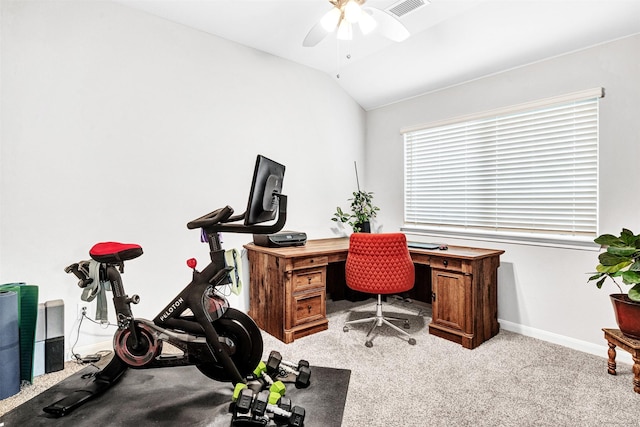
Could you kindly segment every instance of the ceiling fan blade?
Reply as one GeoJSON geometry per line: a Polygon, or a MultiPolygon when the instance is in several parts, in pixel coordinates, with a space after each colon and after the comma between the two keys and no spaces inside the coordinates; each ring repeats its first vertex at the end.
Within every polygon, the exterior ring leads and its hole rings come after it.
{"type": "Polygon", "coordinates": [[[408,30],[399,20],[382,10],[370,7],[367,7],[363,9],[372,16],[378,24],[376,29],[380,34],[389,39],[396,42],[400,42],[406,40],[410,35],[408,30]]]}
{"type": "Polygon", "coordinates": [[[303,41],[303,47],[311,47],[315,46],[327,36],[328,32],[322,26],[321,22],[317,22],[311,29],[303,41]]]}

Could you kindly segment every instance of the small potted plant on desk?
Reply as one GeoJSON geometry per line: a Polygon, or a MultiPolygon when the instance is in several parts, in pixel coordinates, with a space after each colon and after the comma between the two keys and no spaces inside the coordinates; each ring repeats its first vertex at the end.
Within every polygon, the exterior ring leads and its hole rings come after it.
{"type": "Polygon", "coordinates": [[[331,220],[342,223],[348,223],[352,228],[354,232],[370,232],[370,220],[376,216],[379,208],[373,205],[372,199],[374,193],[362,191],[359,188],[358,191],[353,192],[353,198],[347,199],[351,201],[351,213],[346,213],[338,206],[331,220]]]}
{"type": "Polygon", "coordinates": [[[599,255],[599,263],[596,267],[596,273],[589,277],[589,281],[597,281],[596,286],[600,289],[607,278],[611,279],[618,288],[620,293],[610,295],[619,329],[625,335],[634,339],[640,339],[640,235],[635,235],[629,230],[623,228],[619,236],[604,234],[593,240],[607,249],[599,255]],[[621,286],[616,279],[621,279],[623,284],[631,286],[628,293],[624,293],[621,286]]]}
{"type": "Polygon", "coordinates": [[[371,232],[370,223],[371,219],[376,217],[379,208],[373,205],[373,193],[362,191],[360,188],[356,161],[354,164],[356,178],[357,190],[353,192],[353,198],[347,199],[351,201],[351,213],[346,213],[338,206],[331,220],[343,224],[348,223],[352,228],[354,233],[359,232],[371,232]]]}

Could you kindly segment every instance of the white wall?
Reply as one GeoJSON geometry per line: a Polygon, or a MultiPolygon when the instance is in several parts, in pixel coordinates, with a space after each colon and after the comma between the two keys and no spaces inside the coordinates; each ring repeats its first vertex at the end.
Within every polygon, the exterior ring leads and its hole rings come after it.
{"type": "MultiPolygon", "coordinates": [[[[193,256],[206,263],[207,249],[185,225],[188,220],[224,205],[243,211],[255,155],[261,153],[288,165],[284,191],[290,196],[288,229],[307,231],[310,238],[329,237],[333,207],[345,204],[354,186],[353,161],[357,159],[364,188],[374,193],[384,231],[398,230],[402,223],[402,142],[400,128],[600,86],[607,91],[601,103],[600,225],[603,232],[617,232],[623,225],[640,232],[640,198],[622,199],[638,192],[640,170],[636,167],[640,135],[640,35],[513,70],[365,113],[327,76],[310,69],[107,1],[0,1],[0,283],[23,281],[40,286],[41,301],[62,298],[66,304],[66,330],[70,339],[74,337],[73,323],[80,294],[73,278],[62,271],[66,265],[88,257],[88,248],[97,241],[114,240],[141,243],[146,254],[128,264],[125,277],[128,292],[143,297],[135,314],[151,318],[190,279],[184,260],[193,256]]],[[[607,293],[585,283],[595,264],[596,252],[501,243],[449,239],[449,243],[506,249],[500,270],[499,315],[503,327],[588,350],[603,346],[600,328],[615,325],[607,293]]],[[[108,340],[112,332],[84,326],[77,346],[108,340]]],[[[226,247],[239,247],[251,237],[225,235],[226,247]]],[[[246,294],[231,304],[246,309],[246,294]]]]}
{"type": "MultiPolygon", "coordinates": [[[[606,94],[600,104],[599,224],[601,232],[618,233],[623,226],[640,233],[640,177],[640,119],[640,35],[624,39],[497,74],[367,112],[366,178],[369,190],[374,191],[381,210],[380,219],[388,231],[400,229],[403,219],[403,142],[399,130],[404,127],[432,122],[596,87],[604,87],[606,94]]],[[[593,271],[597,262],[597,252],[593,251],[456,239],[450,238],[449,243],[501,249],[506,251],[501,260],[499,287],[499,318],[503,327],[604,355],[601,348],[604,344],[601,328],[616,326],[608,294],[617,291],[614,286],[599,291],[593,284],[586,285],[587,273],[593,271]]],[[[442,241],[442,238],[424,236],[425,241],[442,241]]]]}
{"type": "MultiPolygon", "coordinates": [[[[199,242],[199,232],[186,229],[187,221],[227,204],[244,212],[256,154],[264,154],[288,166],[283,191],[290,196],[287,229],[306,231],[310,238],[331,236],[331,216],[336,205],[343,204],[354,188],[353,160],[364,163],[365,112],[326,75],[258,51],[107,1],[1,1],[1,32],[0,247],[0,283],[20,281],[40,285],[40,301],[62,298],[66,304],[67,343],[75,337],[74,320],[80,293],[74,277],[64,274],[64,266],[88,258],[88,250],[95,242],[111,240],[140,243],[146,254],[127,263],[124,279],[128,294],[139,294],[143,300],[133,311],[140,317],[152,318],[191,279],[185,260],[195,255],[204,267],[208,257],[208,247],[199,242]]],[[[84,326],[77,346],[108,340],[113,332],[84,326]]],[[[251,235],[224,235],[225,247],[241,247],[251,235]]],[[[246,293],[231,304],[244,310],[247,305],[246,293]]]]}

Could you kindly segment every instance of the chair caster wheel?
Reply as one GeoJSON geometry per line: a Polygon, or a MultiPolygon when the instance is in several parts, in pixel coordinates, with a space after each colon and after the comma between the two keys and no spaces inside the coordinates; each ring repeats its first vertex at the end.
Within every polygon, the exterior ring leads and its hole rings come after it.
{"type": "Polygon", "coordinates": [[[404,328],[406,329],[410,329],[410,323],[407,321],[405,321],[403,325],[404,328]]]}
{"type": "Polygon", "coordinates": [[[344,326],[343,328],[343,332],[347,332],[349,331],[349,327],[348,326],[344,326]]]}
{"type": "Polygon", "coordinates": [[[408,342],[411,345],[416,345],[416,340],[414,338],[410,338],[408,342]]]}
{"type": "Polygon", "coordinates": [[[369,348],[373,347],[373,345],[372,341],[366,341],[365,344],[365,346],[369,348]]]}

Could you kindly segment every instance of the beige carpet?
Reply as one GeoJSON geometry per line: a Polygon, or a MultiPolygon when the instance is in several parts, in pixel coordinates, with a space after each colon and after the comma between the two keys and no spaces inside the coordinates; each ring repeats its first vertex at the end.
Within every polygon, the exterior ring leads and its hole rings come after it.
{"type": "Polygon", "coordinates": [[[32,398],[56,384],[76,372],[88,365],[69,361],[65,363],[64,370],[42,375],[35,377],[33,383],[23,382],[19,393],[6,399],[0,400],[0,416],[32,398]]]}

